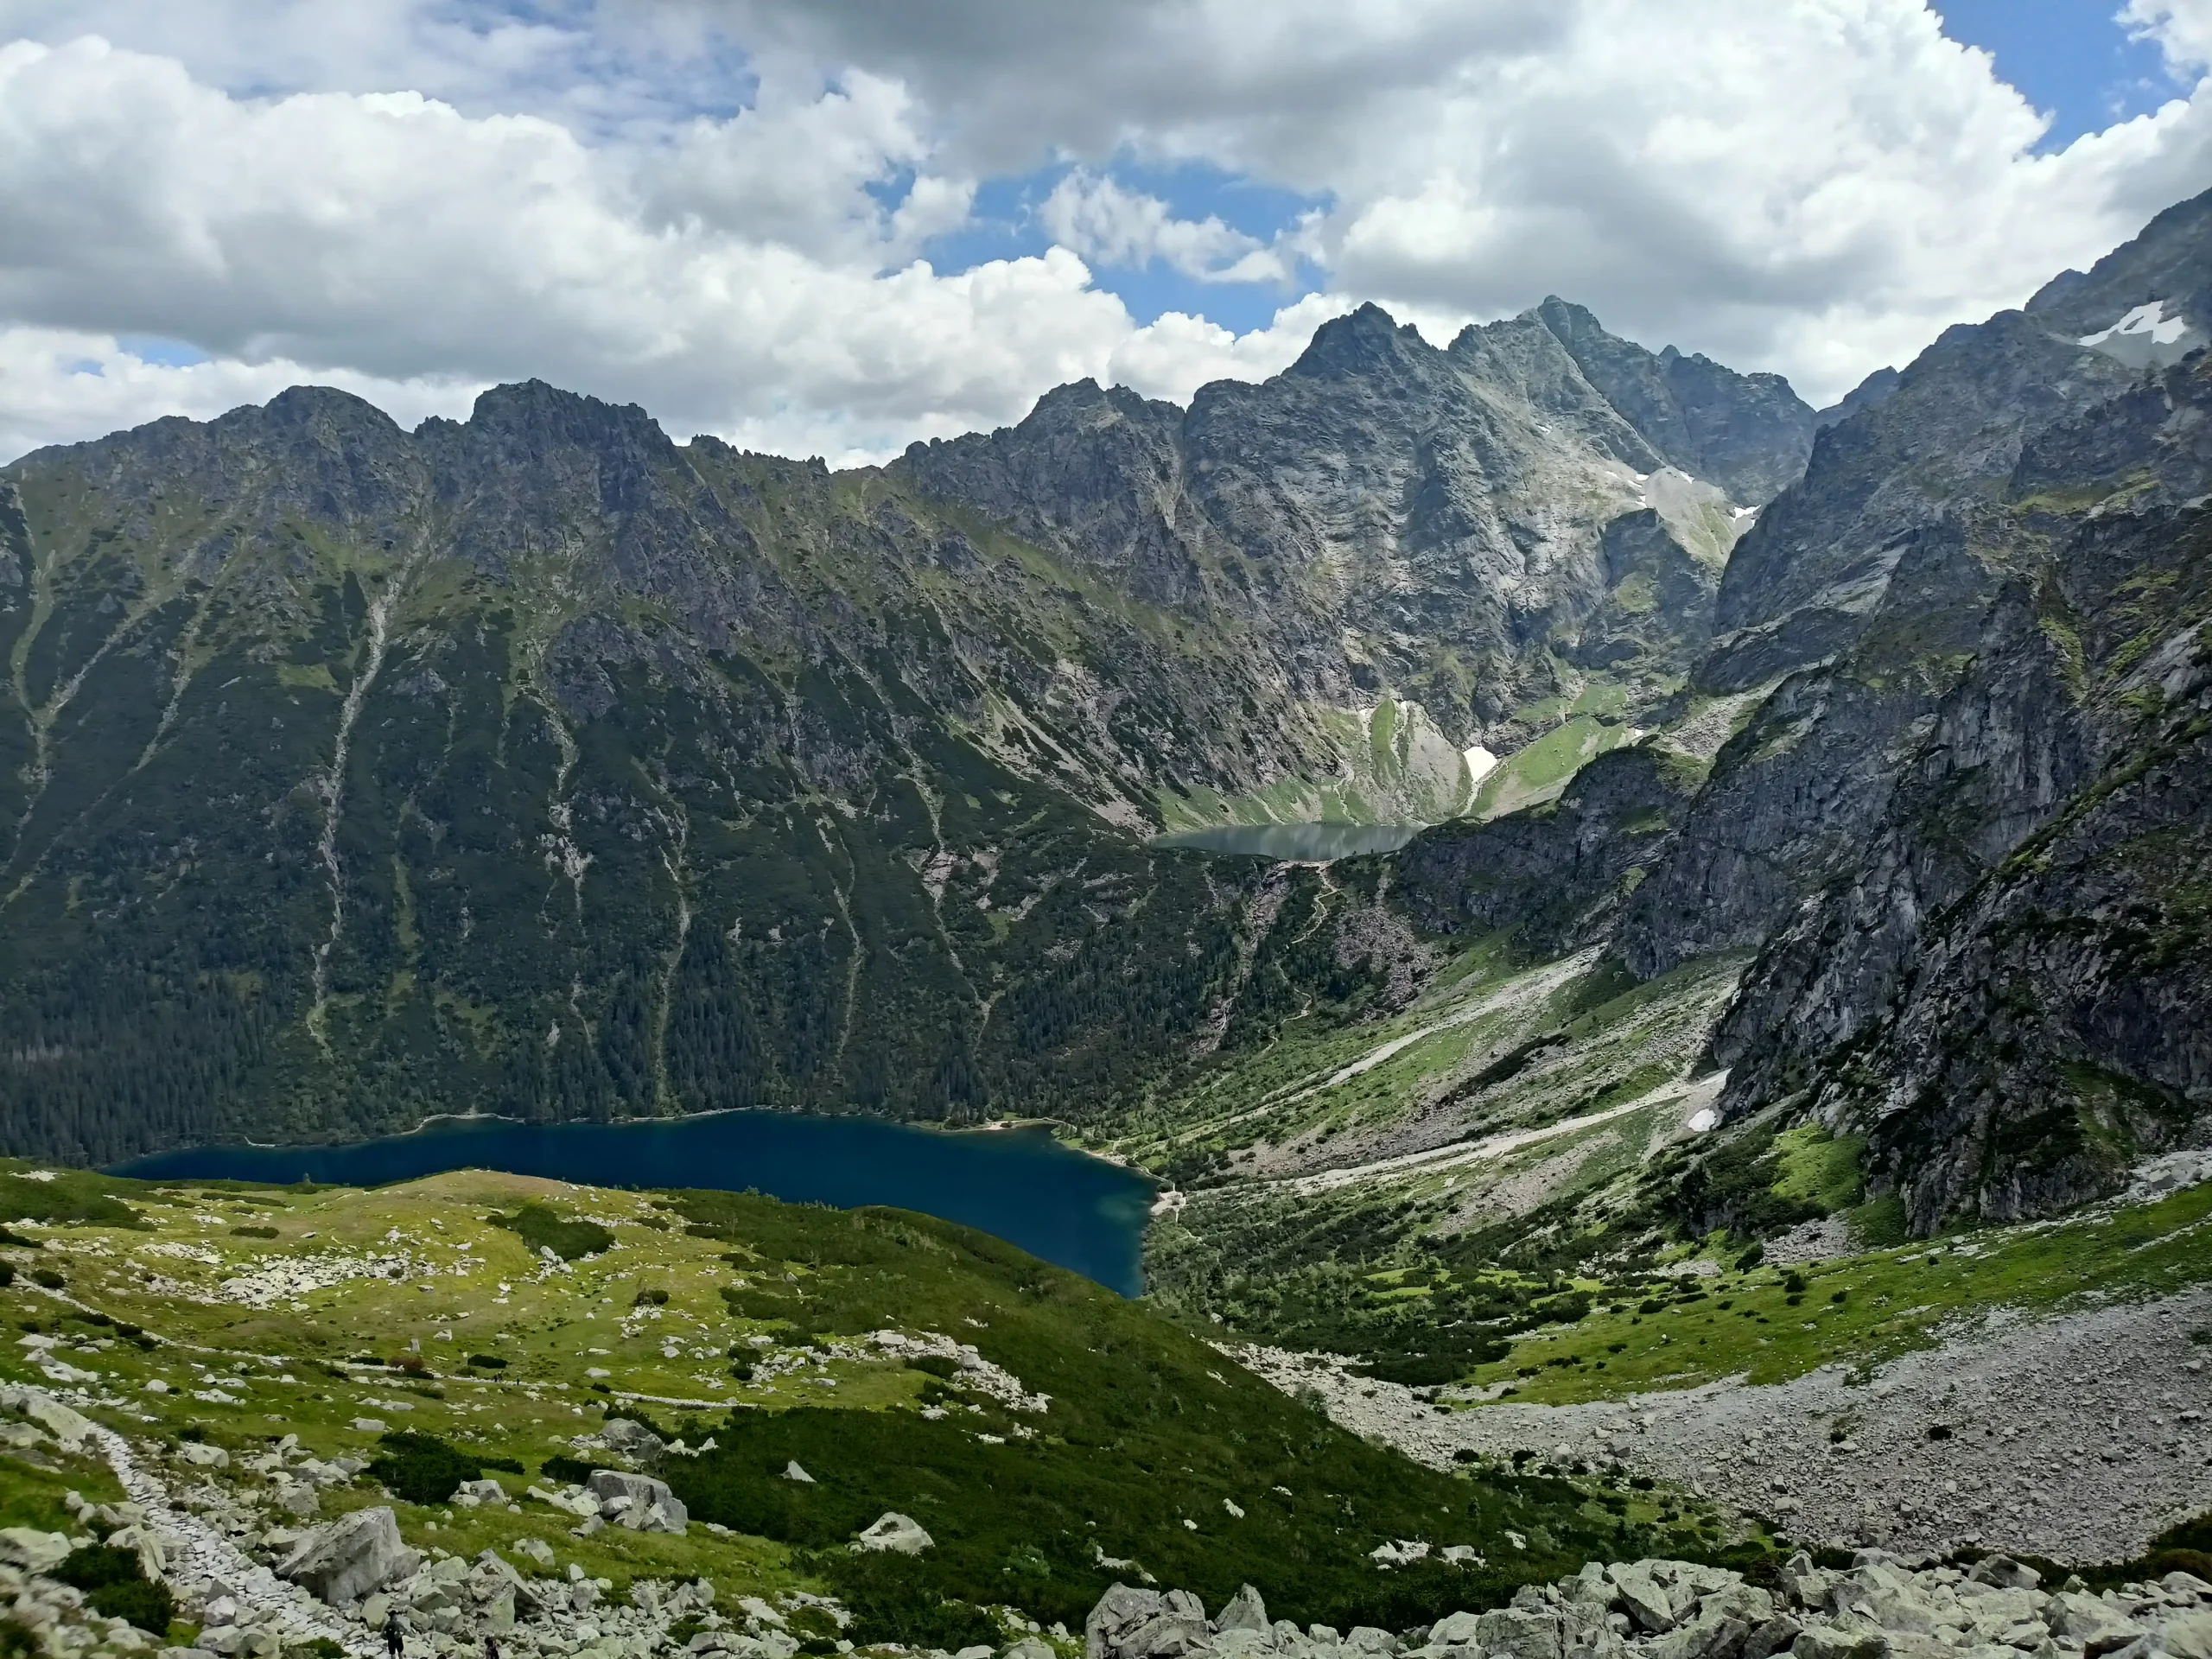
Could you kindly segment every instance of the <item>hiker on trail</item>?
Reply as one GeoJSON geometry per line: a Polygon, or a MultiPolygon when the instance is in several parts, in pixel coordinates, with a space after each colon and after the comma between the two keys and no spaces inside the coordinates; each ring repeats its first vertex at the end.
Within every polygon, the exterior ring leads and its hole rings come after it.
{"type": "Polygon", "coordinates": [[[402,1659],[404,1649],[404,1628],[397,1612],[394,1611],[388,1614],[383,1630],[390,1659],[402,1659]]]}

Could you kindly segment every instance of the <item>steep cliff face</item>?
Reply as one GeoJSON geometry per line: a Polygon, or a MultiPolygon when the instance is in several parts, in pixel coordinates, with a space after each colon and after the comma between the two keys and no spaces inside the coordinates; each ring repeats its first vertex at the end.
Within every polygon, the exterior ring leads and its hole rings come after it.
{"type": "Polygon", "coordinates": [[[1798,480],[1809,455],[1816,417],[1780,375],[1738,373],[1700,354],[1685,357],[1670,346],[1656,354],[1606,332],[1589,311],[1552,296],[1534,314],[1567,351],[1587,379],[1669,465],[1722,486],[1738,503],[1761,505],[1798,480]]]}
{"type": "Polygon", "coordinates": [[[2202,892],[2212,851],[2205,745],[2212,727],[2212,529],[2202,504],[2212,479],[2212,366],[2202,354],[2107,406],[2046,434],[2018,463],[2007,495],[2043,556],[2028,562],[1985,609],[1971,665],[1933,709],[1870,833],[1868,852],[1775,937],[1716,1038],[1716,1055],[1733,1065],[1728,1101],[1739,1112],[1777,1102],[1872,1135],[1873,1166],[1923,1229],[1960,1213],[2009,1220],[2107,1192],[2133,1160],[2201,1133],[2212,1111],[2212,936],[2202,892]]]}
{"type": "Polygon", "coordinates": [[[2200,197],[2171,208],[2088,273],[2067,272],[2046,285],[2022,310],[1954,327],[1891,383],[1860,387],[1816,436],[1802,480],[1781,494],[1738,545],[1717,598],[1715,647],[1699,669],[1700,682],[1713,690],[1742,690],[1834,656],[1859,635],[1906,550],[1928,528],[1959,522],[2000,492],[2037,435],[2125,394],[2144,368],[2172,364],[2204,340],[2212,303],[2204,257],[2212,243],[2212,197],[2200,197]]]}
{"type": "Polygon", "coordinates": [[[1425,930],[1446,935],[1510,928],[1518,945],[1540,956],[1561,956],[1604,936],[1622,903],[1672,845],[1704,771],[1694,759],[1652,742],[1611,751],[1581,768],[1557,800],[1484,823],[1440,825],[1414,838],[1395,856],[1393,896],[1425,930]]]}

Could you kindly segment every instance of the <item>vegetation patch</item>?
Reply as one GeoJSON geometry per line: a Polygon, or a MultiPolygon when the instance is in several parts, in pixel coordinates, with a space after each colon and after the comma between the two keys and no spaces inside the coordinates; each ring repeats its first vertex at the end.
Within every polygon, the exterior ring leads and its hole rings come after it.
{"type": "Polygon", "coordinates": [[[367,1465],[367,1471],[397,1496],[416,1504],[429,1505],[446,1503],[463,1483],[481,1478],[487,1468],[524,1474],[522,1463],[511,1458],[461,1450],[436,1437],[410,1431],[392,1431],[380,1436],[381,1453],[367,1465]]]}
{"type": "Polygon", "coordinates": [[[562,1260],[574,1262],[604,1252],[615,1243],[613,1233],[597,1223],[563,1215],[544,1204],[525,1203],[512,1215],[493,1214],[484,1218],[492,1224],[515,1232],[534,1251],[550,1251],[562,1260]]]}
{"type": "Polygon", "coordinates": [[[123,1618],[141,1629],[164,1637],[175,1614],[175,1602],[168,1588],[145,1578],[137,1551],[99,1543],[78,1546],[53,1570],[53,1577],[85,1592],[92,1609],[108,1617],[123,1618]]]}

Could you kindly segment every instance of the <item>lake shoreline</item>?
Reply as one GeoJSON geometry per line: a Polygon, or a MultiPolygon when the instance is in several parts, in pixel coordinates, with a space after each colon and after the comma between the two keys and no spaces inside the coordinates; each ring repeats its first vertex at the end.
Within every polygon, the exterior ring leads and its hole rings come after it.
{"type": "Polygon", "coordinates": [[[526,1122],[501,1113],[431,1114],[410,1130],[348,1142],[219,1143],[150,1153],[110,1166],[105,1173],[152,1181],[223,1180],[377,1188],[466,1168],[639,1191],[696,1189],[756,1192],[783,1201],[851,1209],[876,1205],[906,1209],[986,1232],[1129,1296],[1141,1294],[1144,1234],[1157,1210],[1161,1185],[1154,1176],[1063,1139],[1071,1127],[1050,1119],[1001,1119],[978,1124],[907,1123],[858,1113],[834,1115],[732,1109],[611,1122],[526,1122]]]}

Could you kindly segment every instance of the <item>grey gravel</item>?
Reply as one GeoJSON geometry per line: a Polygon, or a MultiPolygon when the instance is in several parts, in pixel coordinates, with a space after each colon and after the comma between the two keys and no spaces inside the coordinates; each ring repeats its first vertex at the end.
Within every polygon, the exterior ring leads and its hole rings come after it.
{"type": "Polygon", "coordinates": [[[1351,1374],[1319,1357],[1245,1348],[1234,1356],[1290,1392],[1317,1389],[1340,1424],[1440,1468],[1462,1449],[1500,1456],[1521,1450],[1665,1478],[1737,1510],[1763,1515],[1800,1538],[1932,1551],[1965,1543],[2077,1561],[2131,1559],[2166,1527],[2212,1508],[2212,1439],[2203,1429],[2212,1408],[2212,1353],[2188,1334],[2212,1325],[2212,1291],[2199,1289],[2159,1301],[2101,1306],[2044,1321],[1994,1314],[1979,1329],[1885,1363],[1864,1380],[1834,1365],[1775,1386],[1726,1382],[1567,1408],[1495,1402],[1445,1414],[1411,1390],[1351,1374]]]}

